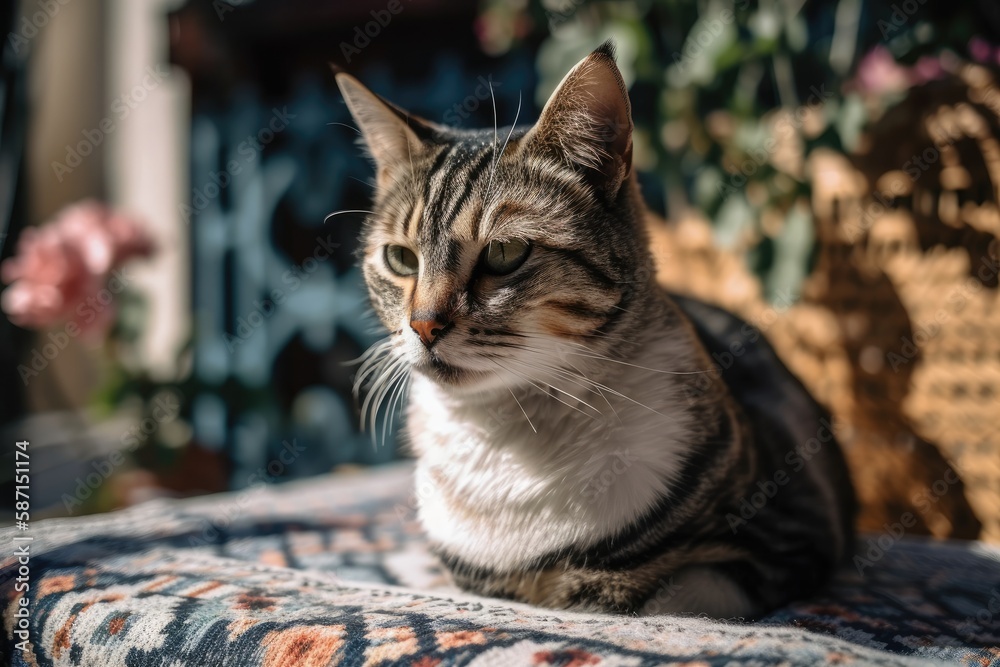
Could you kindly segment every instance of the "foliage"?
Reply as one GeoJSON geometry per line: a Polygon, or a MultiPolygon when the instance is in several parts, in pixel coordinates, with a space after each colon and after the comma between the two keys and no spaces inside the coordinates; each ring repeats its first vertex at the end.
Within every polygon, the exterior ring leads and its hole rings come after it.
{"type": "Polygon", "coordinates": [[[494,27],[481,31],[487,51],[500,52],[520,40],[540,40],[538,98],[543,101],[569,67],[609,36],[617,41],[621,68],[632,93],[637,167],[657,175],[651,186],[643,182],[650,203],[674,218],[694,208],[713,221],[719,243],[745,249],[769,296],[795,291],[806,274],[813,247],[806,157],[819,145],[850,152],[873,112],[869,97],[899,96],[890,79],[900,72],[874,57],[865,72],[866,54],[887,52],[898,63],[940,72],[935,60],[964,58],[969,51],[970,38],[992,37],[982,31],[998,24],[990,4],[931,3],[924,0],[846,0],[808,3],[803,0],[652,0],[625,2],[582,0],[487,0],[482,7],[482,21],[494,27]]]}

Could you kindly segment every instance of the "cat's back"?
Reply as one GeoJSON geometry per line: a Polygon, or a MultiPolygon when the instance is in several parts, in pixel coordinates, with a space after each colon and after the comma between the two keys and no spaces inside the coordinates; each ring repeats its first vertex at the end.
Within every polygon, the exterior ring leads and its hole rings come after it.
{"type": "Polygon", "coordinates": [[[847,465],[835,434],[841,428],[783,363],[760,329],[722,309],[688,297],[670,295],[671,299],[689,319],[699,340],[711,358],[713,369],[718,373],[748,421],[759,462],[755,483],[729,522],[735,535],[758,533],[764,540],[767,526],[788,524],[783,520],[793,516],[805,527],[816,528],[818,536],[838,559],[846,556],[852,544],[855,499],[847,465]]]}

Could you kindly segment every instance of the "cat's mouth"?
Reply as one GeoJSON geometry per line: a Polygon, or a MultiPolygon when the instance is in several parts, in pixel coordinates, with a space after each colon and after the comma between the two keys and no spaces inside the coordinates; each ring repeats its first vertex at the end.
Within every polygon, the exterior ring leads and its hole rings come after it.
{"type": "Polygon", "coordinates": [[[459,384],[473,372],[446,362],[436,355],[431,354],[415,366],[415,369],[436,380],[451,384],[459,384]]]}
{"type": "Polygon", "coordinates": [[[442,385],[470,389],[480,384],[489,374],[481,370],[458,366],[443,360],[438,355],[430,354],[412,367],[419,372],[442,385]]]}

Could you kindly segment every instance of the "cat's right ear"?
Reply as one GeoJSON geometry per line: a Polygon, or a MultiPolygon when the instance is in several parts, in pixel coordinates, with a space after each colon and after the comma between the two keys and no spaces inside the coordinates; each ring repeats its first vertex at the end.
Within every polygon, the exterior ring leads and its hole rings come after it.
{"type": "Polygon", "coordinates": [[[409,114],[372,92],[354,77],[334,67],[336,81],[352,116],[357,124],[370,154],[376,165],[378,186],[382,187],[390,183],[397,168],[411,165],[411,158],[423,150],[427,139],[436,130],[431,124],[409,114]]]}
{"type": "Polygon", "coordinates": [[[608,201],[614,200],[632,170],[632,136],[633,126],[628,92],[615,60],[614,44],[609,40],[577,64],[562,80],[544,107],[539,120],[525,138],[525,142],[555,153],[582,171],[589,183],[608,201]]]}

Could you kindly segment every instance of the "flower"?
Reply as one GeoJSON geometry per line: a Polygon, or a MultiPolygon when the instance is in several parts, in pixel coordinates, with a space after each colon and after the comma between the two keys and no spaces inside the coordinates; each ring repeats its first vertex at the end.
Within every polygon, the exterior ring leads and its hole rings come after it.
{"type": "Polygon", "coordinates": [[[111,275],[114,270],[132,258],[150,256],[154,251],[153,241],[142,225],[132,218],[93,200],[87,200],[63,209],[50,223],[24,230],[19,240],[16,255],[0,263],[0,279],[11,285],[0,296],[0,306],[14,324],[28,328],[45,328],[63,321],[74,322],[81,331],[93,335],[103,334],[111,324],[115,311],[112,296],[124,287],[121,275],[111,275]]]}
{"type": "Polygon", "coordinates": [[[888,49],[882,46],[877,46],[862,58],[858,65],[855,81],[857,86],[864,92],[875,93],[897,92],[909,88],[911,81],[907,69],[897,63],[888,49]]]}
{"type": "Polygon", "coordinates": [[[902,92],[913,86],[941,78],[956,70],[960,64],[956,55],[948,50],[933,56],[921,56],[911,68],[897,63],[889,50],[883,46],[876,46],[859,61],[853,85],[863,93],[878,94],[888,94],[902,92]]]}
{"type": "Polygon", "coordinates": [[[986,40],[979,36],[975,36],[970,39],[968,46],[970,55],[975,62],[990,64],[994,62],[1000,63],[1000,47],[996,47],[986,40]]]}

